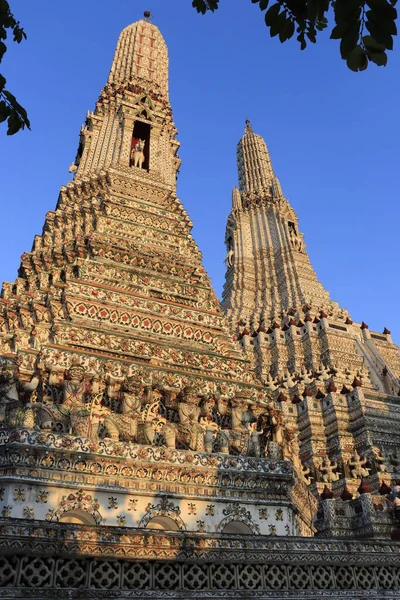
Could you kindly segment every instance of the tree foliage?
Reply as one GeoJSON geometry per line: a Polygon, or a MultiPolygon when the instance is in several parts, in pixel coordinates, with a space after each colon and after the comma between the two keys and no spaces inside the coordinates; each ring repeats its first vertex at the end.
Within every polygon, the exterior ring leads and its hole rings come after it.
{"type": "MultiPolygon", "coordinates": [[[[6,84],[6,80],[4,76],[0,74],[0,122],[7,121],[7,135],[13,135],[25,127],[30,128],[30,123],[25,110],[18,102],[13,94],[5,88],[6,84]]],[[[19,22],[15,18],[11,12],[9,4],[6,0],[0,0],[0,62],[1,62],[7,50],[5,42],[8,32],[11,32],[13,36],[13,41],[19,43],[27,37],[19,22]]]]}
{"type": "MultiPolygon", "coordinates": [[[[333,18],[334,22],[330,37],[340,40],[340,54],[352,71],[364,71],[371,61],[379,66],[387,66],[387,50],[393,50],[393,36],[397,35],[397,11],[395,7],[397,0],[249,0],[254,4],[258,4],[260,9],[264,14],[265,23],[272,37],[278,36],[282,43],[295,36],[303,51],[309,42],[316,43],[318,34],[329,26],[328,18],[333,18]]],[[[13,94],[6,89],[6,78],[0,73],[0,123],[7,121],[7,135],[12,135],[26,127],[30,129],[30,123],[26,111],[18,102],[13,94]]],[[[19,43],[27,38],[26,33],[14,16],[7,0],[0,0],[0,64],[7,50],[6,42],[8,33],[13,34],[13,41],[19,43]]],[[[220,0],[192,0],[193,7],[200,13],[213,12],[218,9],[220,0]]]]}
{"type": "MultiPolygon", "coordinates": [[[[308,42],[316,43],[318,33],[327,28],[330,20],[335,22],[329,37],[340,40],[340,51],[342,59],[346,60],[348,67],[354,71],[364,71],[370,62],[383,67],[387,64],[387,50],[393,50],[393,36],[397,35],[396,18],[397,20],[396,0],[250,0],[254,4],[258,4],[264,15],[266,25],[272,37],[277,36],[282,43],[296,35],[302,51],[306,48],[308,42]]],[[[192,5],[200,13],[204,14],[208,11],[214,12],[219,6],[219,0],[193,0],[192,5]]]]}

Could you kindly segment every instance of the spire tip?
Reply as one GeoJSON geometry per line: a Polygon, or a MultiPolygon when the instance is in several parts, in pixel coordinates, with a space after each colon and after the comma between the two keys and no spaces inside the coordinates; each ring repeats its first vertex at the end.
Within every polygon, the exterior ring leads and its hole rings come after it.
{"type": "Polygon", "coordinates": [[[245,122],[245,134],[249,133],[253,133],[253,129],[249,119],[246,119],[245,122]]]}

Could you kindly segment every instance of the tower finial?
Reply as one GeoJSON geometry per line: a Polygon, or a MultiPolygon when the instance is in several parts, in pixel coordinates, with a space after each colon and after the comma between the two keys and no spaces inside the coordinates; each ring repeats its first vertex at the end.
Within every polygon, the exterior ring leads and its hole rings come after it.
{"type": "Polygon", "coordinates": [[[149,11],[144,11],[144,17],[146,21],[151,22],[151,12],[149,11]]]}
{"type": "Polygon", "coordinates": [[[246,119],[245,122],[245,133],[253,133],[253,129],[252,127],[249,119],[246,119]]]}

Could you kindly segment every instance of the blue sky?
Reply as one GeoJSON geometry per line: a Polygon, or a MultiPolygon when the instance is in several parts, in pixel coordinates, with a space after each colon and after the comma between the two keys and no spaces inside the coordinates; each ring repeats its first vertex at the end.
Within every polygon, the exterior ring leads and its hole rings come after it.
{"type": "Polygon", "coordinates": [[[20,255],[31,247],[34,235],[41,232],[46,211],[55,209],[59,188],[69,180],[68,168],[76,153],[80,126],[88,109],[92,111],[100,90],[105,83],[120,29],[141,17],[145,9],[150,10],[168,45],[170,57],[170,97],[181,144],[182,167],[177,190],[194,224],[193,234],[203,254],[205,266],[219,295],[224,281],[224,229],[230,207],[232,186],[237,182],[235,147],[242,133],[245,119],[250,118],[255,131],[264,136],[284,192],[298,214],[310,257],[318,276],[335,301],[349,310],[353,320],[364,320],[374,331],[389,327],[396,342],[400,342],[399,304],[398,233],[400,225],[399,192],[399,132],[400,52],[390,54],[388,68],[370,67],[365,73],[351,73],[340,59],[338,43],[323,35],[318,44],[301,53],[294,39],[284,45],[269,37],[259,8],[248,0],[222,0],[219,12],[201,17],[191,6],[191,0],[113,0],[75,0],[52,2],[25,0],[11,0],[12,9],[28,33],[28,40],[19,46],[11,43],[0,70],[7,78],[9,88],[28,110],[33,129],[8,139],[0,128],[2,229],[0,238],[1,280],[15,280],[20,255]]]}

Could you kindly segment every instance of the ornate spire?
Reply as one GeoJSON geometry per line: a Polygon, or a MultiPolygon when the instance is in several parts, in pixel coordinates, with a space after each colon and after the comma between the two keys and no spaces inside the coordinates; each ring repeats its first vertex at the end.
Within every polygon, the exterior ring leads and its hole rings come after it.
{"type": "Polygon", "coordinates": [[[249,120],[246,120],[245,132],[238,144],[237,149],[237,158],[239,177],[239,187],[241,192],[265,192],[266,188],[270,192],[274,178],[274,174],[269,153],[264,140],[260,135],[254,133],[249,120]]]}
{"type": "Polygon", "coordinates": [[[108,79],[108,83],[119,84],[125,84],[134,80],[145,80],[153,89],[157,88],[160,93],[168,98],[168,55],[166,43],[158,28],[149,21],[147,16],[145,20],[140,20],[128,26],[121,32],[108,79]]]}
{"type": "Polygon", "coordinates": [[[146,10],[145,18],[128,26],[120,34],[107,83],[101,91],[94,112],[87,114],[85,125],[81,129],[78,151],[74,162],[70,168],[76,181],[110,167],[128,169],[130,176],[137,177],[143,170],[156,181],[161,181],[175,189],[177,171],[181,162],[176,153],[180,143],[175,139],[177,133],[168,99],[168,54],[166,44],[158,28],[149,21],[150,15],[146,10]]]}

